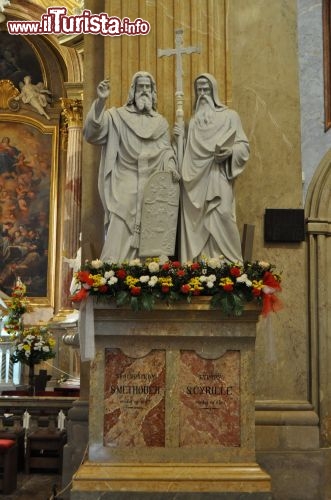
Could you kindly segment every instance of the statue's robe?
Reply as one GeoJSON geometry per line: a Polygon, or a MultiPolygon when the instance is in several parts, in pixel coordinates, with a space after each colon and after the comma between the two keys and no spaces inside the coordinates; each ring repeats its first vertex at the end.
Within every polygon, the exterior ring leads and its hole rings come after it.
{"type": "Polygon", "coordinates": [[[234,180],[244,169],[249,156],[249,145],[238,114],[224,106],[215,110],[213,122],[200,126],[193,117],[190,122],[186,147],[182,167],[182,190],[181,245],[180,243],[182,263],[203,257],[216,257],[222,255],[230,262],[242,261],[241,243],[236,221],[233,187],[234,180]],[[222,164],[216,164],[214,157],[215,149],[217,145],[221,148],[231,131],[235,132],[232,155],[222,164]]]}
{"type": "Polygon", "coordinates": [[[110,260],[118,262],[139,257],[140,220],[144,186],[150,175],[157,171],[175,170],[176,166],[174,152],[170,144],[168,124],[164,117],[152,110],[148,114],[139,112],[132,106],[104,110],[101,114],[97,116],[94,102],[87,116],[84,128],[84,137],[90,143],[102,145],[98,184],[99,190],[105,213],[105,241],[101,256],[101,260],[110,260]]]}

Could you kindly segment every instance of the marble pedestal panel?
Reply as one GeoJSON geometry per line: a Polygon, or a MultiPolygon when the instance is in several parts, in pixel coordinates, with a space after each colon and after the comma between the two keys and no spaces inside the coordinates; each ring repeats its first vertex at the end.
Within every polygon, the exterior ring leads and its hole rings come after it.
{"type": "Polygon", "coordinates": [[[150,312],[133,312],[128,309],[95,305],[94,312],[96,355],[91,365],[89,412],[89,460],[82,465],[74,477],[71,496],[78,499],[77,493],[106,491],[167,494],[171,492],[219,493],[265,493],[267,499],[270,492],[270,477],[260,469],[255,460],[254,365],[254,352],[256,329],[259,311],[253,306],[247,308],[240,318],[225,317],[220,311],[209,309],[209,299],[199,298],[191,304],[181,304],[170,307],[162,305],[150,312]]]}

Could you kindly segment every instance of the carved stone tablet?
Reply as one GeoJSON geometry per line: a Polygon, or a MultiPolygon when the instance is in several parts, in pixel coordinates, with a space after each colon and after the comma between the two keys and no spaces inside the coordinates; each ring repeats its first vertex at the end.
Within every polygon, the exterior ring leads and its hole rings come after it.
{"type": "Polygon", "coordinates": [[[141,229],[139,255],[143,257],[164,255],[169,256],[174,256],[179,203],[179,183],[173,181],[171,172],[156,172],[149,179],[145,187],[141,218],[141,229]]]}
{"type": "Polygon", "coordinates": [[[140,358],[133,358],[126,355],[118,348],[107,348],[105,354],[105,388],[104,445],[117,448],[138,447],[161,447],[165,445],[165,350],[154,350],[140,358]]]}
{"type": "Polygon", "coordinates": [[[228,351],[218,359],[205,359],[201,357],[194,351],[181,351],[180,358],[180,374],[179,378],[180,390],[180,434],[179,443],[180,447],[210,446],[237,447],[241,445],[240,434],[240,351],[228,351]]]}

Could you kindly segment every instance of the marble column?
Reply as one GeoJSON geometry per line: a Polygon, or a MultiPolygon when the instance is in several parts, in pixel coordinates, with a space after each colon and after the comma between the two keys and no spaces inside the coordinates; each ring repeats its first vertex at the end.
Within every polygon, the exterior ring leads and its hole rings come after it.
{"type": "MultiPolygon", "coordinates": [[[[81,187],[82,165],[82,101],[77,99],[62,99],[62,113],[68,128],[67,161],[66,176],[64,190],[63,235],[62,256],[67,259],[75,260],[80,246],[81,218],[81,187]]],[[[73,262],[69,264],[67,260],[62,260],[62,299],[61,308],[67,309],[71,309],[70,294],[70,285],[73,273],[72,267],[75,263],[73,262]]]]}
{"type": "MultiPolygon", "coordinates": [[[[82,167],[82,261],[100,256],[104,238],[103,233],[103,227],[104,213],[100,199],[97,186],[100,152],[97,146],[92,146],[83,140],[83,155],[84,161],[82,167]]],[[[104,37],[100,36],[96,36],[91,35],[84,35],[84,74],[89,76],[84,81],[83,91],[84,99],[84,117],[88,111],[89,108],[96,96],[96,88],[99,82],[105,77],[104,72],[104,37]]],[[[88,400],[89,394],[89,362],[81,362],[81,386],[80,399],[88,400]]],[[[99,0],[87,0],[84,7],[94,13],[100,13],[104,11],[104,2],[99,0]]]]}
{"type": "MultiPolygon", "coordinates": [[[[100,150],[98,146],[91,145],[84,141],[83,144],[83,155],[84,161],[83,165],[82,186],[82,259],[92,259],[100,256],[104,238],[103,226],[104,214],[98,191],[98,173],[100,157],[100,150]]],[[[104,69],[104,37],[90,34],[84,36],[84,75],[89,76],[84,81],[83,91],[84,93],[84,115],[85,117],[93,101],[96,97],[96,89],[99,82],[105,78],[104,69]]],[[[85,8],[96,14],[104,11],[104,2],[97,0],[89,0],[85,2],[85,8]]]]}

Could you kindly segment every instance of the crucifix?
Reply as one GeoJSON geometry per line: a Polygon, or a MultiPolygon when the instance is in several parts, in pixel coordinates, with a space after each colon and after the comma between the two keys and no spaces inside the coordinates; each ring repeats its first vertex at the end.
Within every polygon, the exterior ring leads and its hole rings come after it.
{"type": "MultiPolygon", "coordinates": [[[[175,92],[176,100],[176,121],[180,126],[184,126],[184,117],[183,104],[184,100],[183,85],[183,79],[182,56],[184,54],[200,53],[200,48],[192,46],[188,47],[183,47],[183,29],[177,29],[175,32],[175,49],[158,49],[158,57],[169,56],[175,55],[176,59],[176,94],[175,92]]],[[[178,164],[181,168],[183,151],[183,136],[181,133],[178,138],[178,164]]]]}

